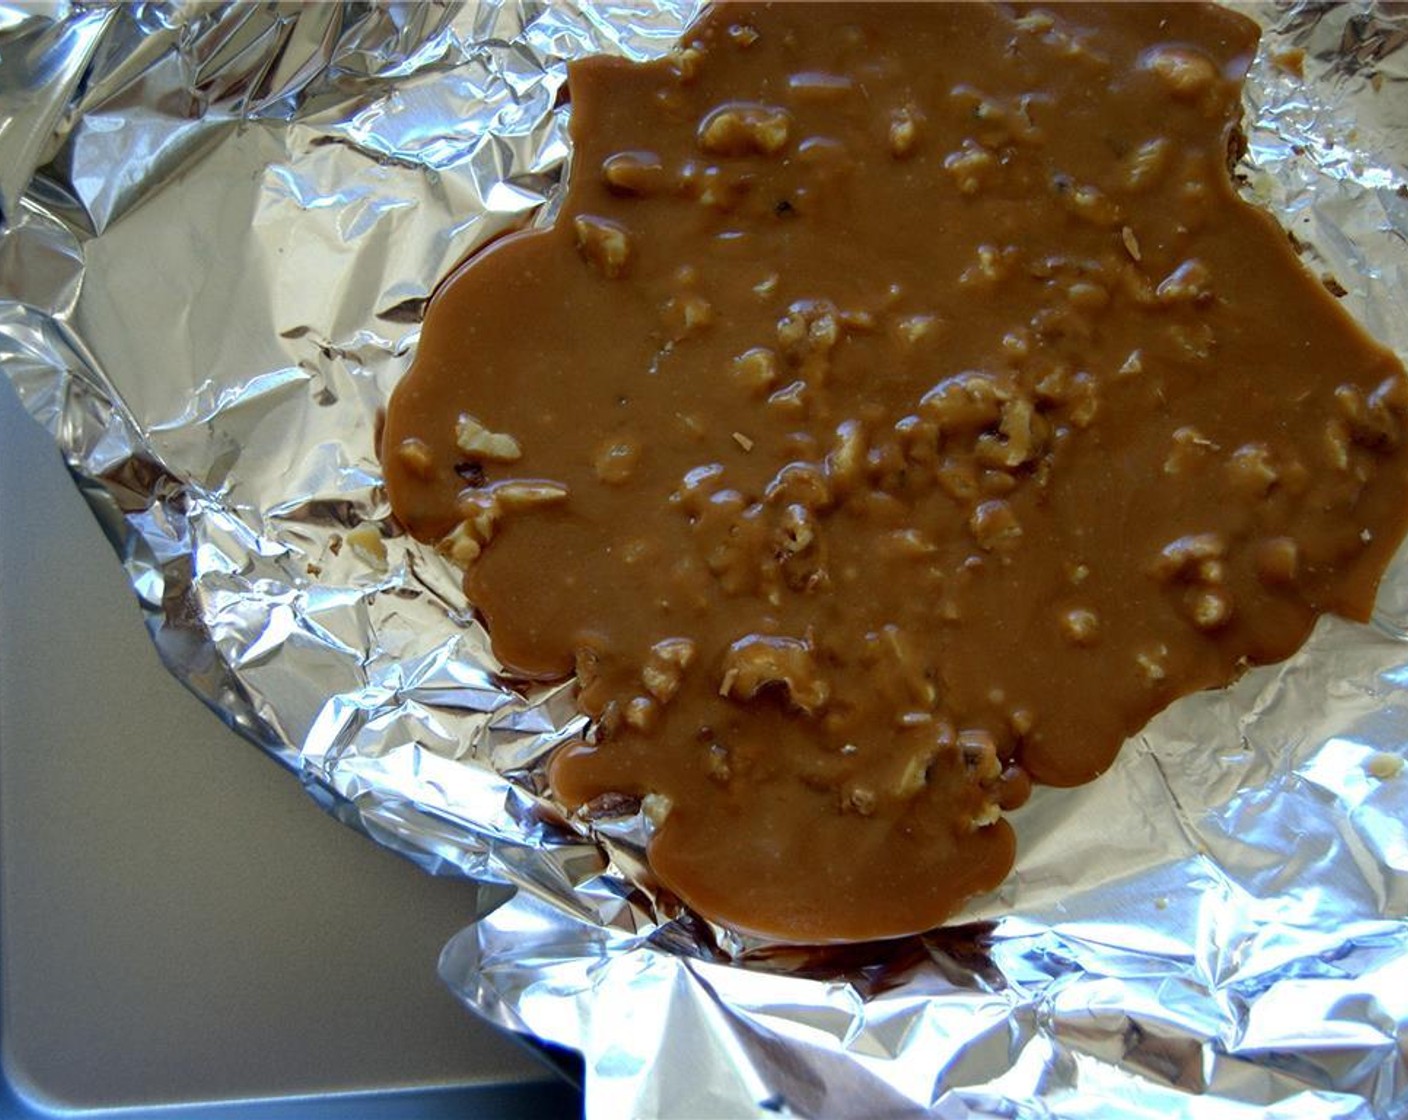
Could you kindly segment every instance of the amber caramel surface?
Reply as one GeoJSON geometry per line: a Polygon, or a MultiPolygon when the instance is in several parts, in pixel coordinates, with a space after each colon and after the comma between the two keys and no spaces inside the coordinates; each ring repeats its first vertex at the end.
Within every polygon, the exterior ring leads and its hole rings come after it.
{"type": "Polygon", "coordinates": [[[594,741],[563,748],[550,769],[556,797],[587,818],[642,805],[656,827],[648,856],[660,881],[711,920],[793,942],[865,939],[928,929],[1005,876],[1014,858],[1013,832],[1000,813],[1024,800],[1032,782],[1071,786],[1099,775],[1127,737],[1173,700],[1294,652],[1321,611],[1363,619],[1405,526],[1404,373],[1298,262],[1285,232],[1237,197],[1227,167],[1257,29],[1241,16],[1201,4],[1004,7],[833,3],[711,8],[669,59],[645,65],[596,58],[573,64],[571,185],[554,227],[504,238],[462,266],[433,299],[414,366],[392,399],[382,448],[396,515],[466,570],[466,589],[506,667],[533,678],[579,677],[579,706],[595,719],[594,741]]]}

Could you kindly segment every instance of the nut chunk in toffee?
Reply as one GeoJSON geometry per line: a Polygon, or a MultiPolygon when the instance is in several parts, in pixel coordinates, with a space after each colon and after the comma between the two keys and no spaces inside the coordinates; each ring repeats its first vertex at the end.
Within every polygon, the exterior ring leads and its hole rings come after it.
{"type": "Polygon", "coordinates": [[[1031,781],[1070,786],[1100,774],[1126,737],[1179,695],[1230,682],[1245,664],[1288,657],[1325,610],[1363,619],[1405,525],[1407,387],[1400,362],[1365,336],[1296,260],[1283,232],[1233,192],[1226,159],[1257,31],[1242,16],[1199,5],[1006,6],[837,4],[713,7],[662,62],[589,59],[570,68],[575,149],[570,186],[556,226],[499,240],[458,271],[432,301],[414,368],[393,396],[383,441],[388,485],[397,516],[456,561],[505,665],[543,679],[578,673],[580,707],[597,721],[597,741],[564,747],[550,768],[554,792],[569,808],[639,797],[656,825],[649,858],[660,880],[704,915],[738,929],[799,942],[875,938],[930,928],[1009,871],[1015,841],[1000,812],[1021,802],[1031,781]]]}

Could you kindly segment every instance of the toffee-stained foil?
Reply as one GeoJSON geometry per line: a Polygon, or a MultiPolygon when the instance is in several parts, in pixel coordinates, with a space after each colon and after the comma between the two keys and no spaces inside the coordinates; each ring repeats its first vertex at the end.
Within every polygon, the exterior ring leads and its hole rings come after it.
{"type": "MultiPolygon", "coordinates": [[[[1013,818],[1021,855],[1008,882],[935,935],[818,954],[748,941],[698,921],[651,888],[639,816],[597,821],[593,834],[575,832],[544,797],[544,762],[555,745],[585,730],[566,685],[529,687],[502,677],[448,563],[398,532],[382,492],[374,446],[379,410],[411,359],[426,298],[454,263],[503,229],[549,221],[569,162],[565,61],[600,50],[649,59],[667,50],[696,8],[684,1],[647,4],[0,6],[0,365],[32,415],[51,432],[123,561],[164,663],[226,721],[285,762],[329,810],[431,870],[485,882],[484,908],[518,892],[451,942],[439,963],[444,980],[480,1015],[584,1054],[588,1115],[1408,1117],[1408,553],[1386,575],[1372,627],[1327,618],[1290,662],[1254,670],[1230,689],[1182,699],[1129,742],[1109,774],[1079,790],[1041,790],[1013,818]]],[[[1408,13],[1398,4],[1244,6],[1266,31],[1247,90],[1245,190],[1272,209],[1372,334],[1408,357],[1408,13]]]]}

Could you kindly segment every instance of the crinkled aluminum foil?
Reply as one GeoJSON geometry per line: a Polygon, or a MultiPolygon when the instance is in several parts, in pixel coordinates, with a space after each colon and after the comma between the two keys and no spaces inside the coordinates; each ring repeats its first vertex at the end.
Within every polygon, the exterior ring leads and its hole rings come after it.
{"type": "MultiPolygon", "coordinates": [[[[1294,659],[1175,705],[1130,743],[1108,775],[1079,791],[1041,791],[1015,816],[1022,856],[1005,887],[933,936],[818,955],[745,943],[656,901],[640,859],[641,821],[603,821],[595,838],[568,832],[541,798],[544,756],[582,728],[567,687],[526,689],[503,679],[446,563],[398,534],[381,491],[373,444],[378,410],[411,358],[426,297],[453,263],[505,227],[549,220],[568,158],[564,60],[599,50],[651,58],[669,47],[694,5],[690,4],[414,6],[0,5],[0,363],[32,414],[51,431],[122,558],[166,665],[226,720],[292,767],[327,808],[430,869],[518,887],[515,897],[451,941],[440,971],[471,1007],[499,1023],[583,1052],[590,1115],[1408,1116],[1408,773],[1382,778],[1408,751],[1408,554],[1390,570],[1372,628],[1326,619],[1294,659]]],[[[1408,356],[1408,11],[1390,4],[1253,8],[1267,34],[1249,89],[1247,189],[1274,209],[1372,332],[1408,356]],[[1271,60],[1290,47],[1305,50],[1304,82],[1271,60]]]]}

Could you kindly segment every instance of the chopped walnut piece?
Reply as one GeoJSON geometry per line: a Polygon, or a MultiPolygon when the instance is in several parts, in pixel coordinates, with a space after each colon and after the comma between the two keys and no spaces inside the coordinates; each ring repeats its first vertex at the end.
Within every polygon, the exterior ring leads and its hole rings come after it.
{"type": "Polygon", "coordinates": [[[1189,590],[1187,600],[1187,607],[1190,618],[1198,629],[1208,631],[1220,629],[1230,622],[1233,612],[1231,596],[1224,590],[1216,588],[1203,587],[1189,590]]]}
{"type": "Polygon", "coordinates": [[[825,471],[812,463],[792,462],[783,467],[766,487],[765,496],[768,501],[776,504],[795,503],[808,510],[817,511],[829,507],[833,500],[833,493],[825,471]]]}
{"type": "Polygon", "coordinates": [[[1129,256],[1136,262],[1140,262],[1142,258],[1140,246],[1134,231],[1127,225],[1122,228],[1121,235],[1123,244],[1129,256]]]}
{"type": "Polygon", "coordinates": [[[1152,573],[1161,580],[1167,582],[1196,573],[1200,564],[1208,560],[1221,559],[1226,555],[1227,547],[1225,539],[1218,533],[1203,533],[1184,536],[1171,542],[1163,548],[1151,568],[1152,573]]]}
{"type": "Polygon", "coordinates": [[[760,38],[759,33],[753,26],[746,24],[734,24],[729,27],[728,33],[731,40],[739,46],[745,48],[752,46],[760,38]]]}
{"type": "Polygon", "coordinates": [[[804,505],[793,503],[786,506],[781,519],[781,549],[791,555],[799,554],[810,548],[815,539],[814,523],[810,512],[804,505]]]}
{"type": "Polygon", "coordinates": [[[876,794],[868,787],[854,784],[843,791],[841,801],[842,811],[852,811],[861,816],[869,816],[874,813],[877,803],[876,794]]]}
{"type": "Polygon", "coordinates": [[[588,215],[578,215],[573,220],[577,248],[586,261],[610,280],[623,276],[629,264],[632,249],[630,236],[624,227],[613,221],[588,215]]]}
{"type": "Polygon", "coordinates": [[[897,159],[908,158],[916,149],[919,138],[919,118],[916,108],[906,105],[895,110],[891,115],[888,132],[890,154],[897,159]]]}
{"type": "Polygon", "coordinates": [[[1074,184],[1059,192],[1066,209],[1073,215],[1093,225],[1111,228],[1121,223],[1122,211],[1118,204],[1093,184],[1074,184]]]}
{"type": "Polygon", "coordinates": [[[568,496],[567,487],[555,482],[528,480],[510,480],[496,485],[492,488],[492,494],[501,511],[505,513],[563,502],[568,496]]]}
{"type": "Polygon", "coordinates": [[[896,333],[901,341],[907,346],[912,347],[935,332],[937,321],[935,316],[928,314],[912,314],[901,317],[896,323],[896,333]]]}
{"type": "Polygon", "coordinates": [[[1206,460],[1210,454],[1219,450],[1218,445],[1204,436],[1199,430],[1188,425],[1175,430],[1172,436],[1172,447],[1163,464],[1163,469],[1166,474],[1175,475],[1188,473],[1206,460]]]}
{"type": "Polygon", "coordinates": [[[684,672],[691,664],[695,655],[695,645],[690,639],[674,638],[657,642],[651,649],[650,655],[641,671],[642,682],[653,697],[661,703],[668,703],[677,692],[682,682],[684,672]]]}
{"type": "Polygon", "coordinates": [[[1211,87],[1217,76],[1217,72],[1211,61],[1204,55],[1183,47],[1160,47],[1148,56],[1145,66],[1160,78],[1173,96],[1179,100],[1192,101],[1200,99],[1211,87]]]}
{"type": "Polygon", "coordinates": [[[623,435],[608,439],[598,447],[592,460],[598,480],[611,485],[620,485],[629,481],[641,461],[641,447],[636,439],[623,435]]]}
{"type": "Polygon", "coordinates": [[[773,155],[786,146],[790,133],[790,117],[783,108],[754,103],[733,102],[714,109],[701,121],[697,136],[701,149],[711,154],[729,156],[756,154],[773,155]]]}
{"type": "Polygon", "coordinates": [[[1212,298],[1211,272],[1201,260],[1191,259],[1181,263],[1156,287],[1156,294],[1159,300],[1166,304],[1189,303],[1203,303],[1212,298]]]}
{"type": "Polygon", "coordinates": [[[753,393],[760,394],[769,391],[777,380],[779,367],[776,353],[770,349],[755,347],[739,355],[732,360],[730,368],[731,375],[736,382],[753,393]]]}
{"type": "Polygon", "coordinates": [[[1254,496],[1264,496],[1279,480],[1279,472],[1272,463],[1270,449],[1263,443],[1249,443],[1239,448],[1233,453],[1229,466],[1231,480],[1237,491],[1254,496]]]}
{"type": "Polygon", "coordinates": [[[849,420],[839,425],[836,432],[836,445],[826,458],[827,475],[834,484],[853,485],[862,480],[866,459],[866,433],[859,421],[849,420]]]}
{"type": "Polygon", "coordinates": [[[602,165],[603,179],[613,191],[624,195],[645,196],[653,194],[664,188],[665,173],[659,157],[653,153],[641,151],[627,151],[617,153],[607,158],[602,165]]]}
{"type": "Polygon", "coordinates": [[[987,427],[999,419],[1002,402],[1008,395],[990,374],[969,371],[947,378],[925,394],[920,401],[921,410],[937,423],[943,432],[961,431],[987,427]]]}
{"type": "Polygon", "coordinates": [[[969,528],[980,547],[986,550],[1008,550],[1015,546],[1022,536],[1022,528],[1012,507],[1004,500],[995,499],[982,502],[978,505],[969,520],[969,528]]]}
{"type": "Polygon", "coordinates": [[[1121,185],[1130,192],[1142,192],[1154,186],[1163,176],[1168,167],[1172,146],[1166,138],[1159,137],[1145,142],[1137,147],[1125,158],[1121,185]]]}
{"type": "Polygon", "coordinates": [[[395,454],[413,475],[424,480],[428,480],[434,477],[435,466],[433,457],[429,447],[424,441],[417,438],[408,438],[398,443],[395,454]]]}
{"type": "Polygon", "coordinates": [[[677,47],[671,52],[670,59],[683,84],[692,84],[698,75],[706,56],[704,50],[696,44],[677,47]]]}
{"type": "Polygon", "coordinates": [[[437,546],[437,551],[448,557],[457,566],[466,569],[478,558],[482,550],[482,543],[477,533],[469,522],[460,522],[453,531],[441,540],[437,546]]]}
{"type": "Polygon", "coordinates": [[[687,293],[669,298],[664,309],[664,321],[677,337],[687,337],[698,333],[713,325],[716,316],[712,304],[705,298],[695,293],[687,293]]]}
{"type": "Polygon", "coordinates": [[[638,731],[648,733],[654,729],[659,719],[659,705],[650,697],[634,697],[625,704],[622,718],[627,725],[638,731]]]}
{"type": "Polygon", "coordinates": [[[1342,384],[1335,391],[1334,398],[1337,409],[1347,425],[1349,436],[1355,443],[1372,448],[1394,448],[1401,438],[1403,407],[1401,401],[1402,389],[1400,379],[1391,379],[1367,396],[1356,384],[1342,384]]]}
{"type": "Polygon", "coordinates": [[[385,571],[388,566],[388,556],[385,544],[377,525],[364,522],[347,531],[344,540],[363,563],[377,571],[385,571]]]}
{"type": "Polygon", "coordinates": [[[651,823],[654,827],[658,828],[664,824],[673,807],[673,802],[667,795],[656,793],[649,793],[641,799],[641,812],[651,823]]]}
{"type": "Polygon", "coordinates": [[[517,440],[510,435],[492,432],[474,417],[466,413],[459,417],[456,427],[456,442],[459,448],[468,455],[483,460],[501,462],[512,462],[522,457],[522,450],[517,440]]]}
{"type": "Polygon", "coordinates": [[[968,138],[958,150],[948,154],[943,161],[943,167],[952,177],[960,193],[971,196],[979,193],[997,166],[997,159],[993,152],[968,138]]]}
{"type": "Polygon", "coordinates": [[[830,687],[820,673],[810,646],[800,639],[752,634],[735,642],[729,648],[723,659],[720,694],[741,701],[753,700],[763,689],[776,685],[781,686],[793,706],[810,716],[818,715],[830,699],[830,687]]]}
{"type": "Polygon", "coordinates": [[[1099,634],[1099,618],[1095,611],[1088,608],[1078,607],[1062,611],[1060,618],[1061,633],[1071,645],[1088,646],[1095,644],[1099,634]]]}
{"type": "Polygon", "coordinates": [[[1156,684],[1164,680],[1167,676],[1167,659],[1169,651],[1166,645],[1159,643],[1151,649],[1140,651],[1136,656],[1136,663],[1144,679],[1151,684],[1156,684]]]}
{"type": "Polygon", "coordinates": [[[1045,428],[1045,421],[1036,415],[1031,402],[1026,397],[1018,397],[1002,403],[999,430],[1001,438],[988,433],[979,438],[976,448],[977,458],[986,465],[1014,468],[1029,462],[1041,453],[1040,430],[1045,428]]]}

